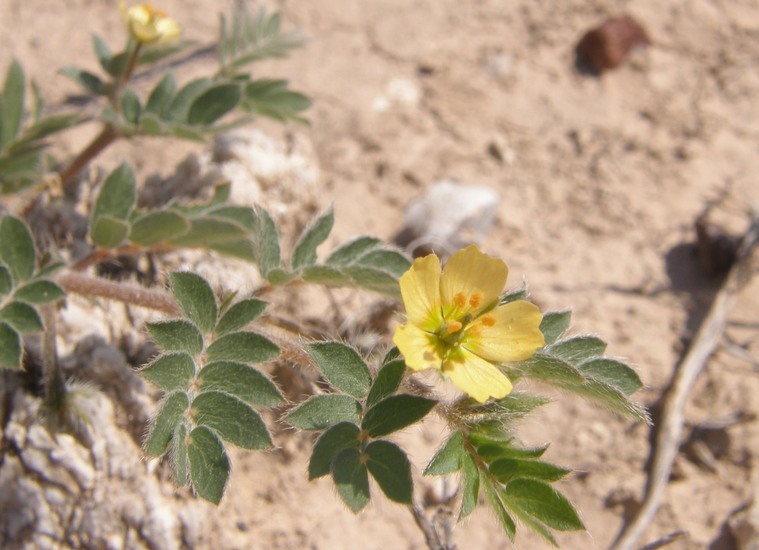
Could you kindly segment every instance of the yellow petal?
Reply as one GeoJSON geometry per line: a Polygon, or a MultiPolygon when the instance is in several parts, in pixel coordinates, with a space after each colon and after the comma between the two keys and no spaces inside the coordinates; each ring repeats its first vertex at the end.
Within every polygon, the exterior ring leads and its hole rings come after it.
{"type": "Polygon", "coordinates": [[[168,42],[174,40],[180,36],[181,32],[181,27],[177,22],[169,18],[162,18],[156,22],[156,28],[160,36],[159,42],[162,43],[168,42]]]}
{"type": "Polygon", "coordinates": [[[429,255],[423,258],[416,259],[409,270],[400,277],[400,289],[407,316],[410,323],[430,332],[435,332],[440,328],[442,321],[440,294],[440,262],[438,257],[434,255],[429,255]]]}
{"type": "Polygon", "coordinates": [[[455,359],[447,360],[442,370],[456,386],[479,402],[485,402],[489,397],[502,398],[511,393],[512,385],[509,379],[495,366],[471,353],[463,349],[455,359]]]}
{"type": "Polygon", "coordinates": [[[452,254],[443,270],[440,287],[440,291],[446,317],[450,316],[459,317],[467,313],[475,315],[491,304],[497,299],[505,284],[508,276],[508,268],[502,260],[491,257],[481,252],[476,245],[471,245],[452,254]]]}
{"type": "Polygon", "coordinates": [[[442,361],[442,357],[441,350],[436,348],[436,337],[424,331],[412,324],[396,326],[393,341],[403,356],[408,367],[414,370],[422,370],[428,368],[432,368],[441,369],[442,361]]]}
{"type": "Polygon", "coordinates": [[[544,338],[539,328],[542,318],[540,311],[534,304],[521,300],[508,303],[489,312],[473,321],[467,334],[462,341],[463,347],[486,360],[496,362],[504,362],[524,360],[532,356],[535,351],[544,345],[544,338]]]}

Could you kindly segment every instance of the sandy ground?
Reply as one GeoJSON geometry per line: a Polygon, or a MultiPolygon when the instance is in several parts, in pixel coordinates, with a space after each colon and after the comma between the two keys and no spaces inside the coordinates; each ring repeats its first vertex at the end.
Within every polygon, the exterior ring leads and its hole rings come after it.
{"type": "MultiPolygon", "coordinates": [[[[482,247],[510,263],[512,285],[528,280],[534,299],[544,310],[573,308],[575,332],[596,332],[609,341],[609,354],[630,359],[647,385],[638,398],[649,406],[658,400],[718,285],[700,272],[692,252],[693,222],[708,202],[726,194],[721,216],[736,232],[744,229],[748,207],[759,207],[759,60],[759,5],[752,0],[617,1],[456,0],[301,2],[283,0],[270,4],[283,12],[286,28],[300,28],[310,44],[286,60],[261,64],[256,74],[283,77],[314,99],[310,127],[286,127],[311,139],[320,163],[323,205],[334,203],[337,217],[333,243],[365,232],[390,239],[401,227],[404,207],[442,177],[494,189],[501,197],[497,222],[482,247]],[[647,30],[654,44],[598,79],[575,72],[573,47],[583,32],[609,15],[633,14],[647,30]]],[[[379,497],[358,517],[343,509],[327,481],[307,483],[308,441],[283,435],[283,450],[267,454],[235,453],[232,486],[217,514],[225,526],[217,534],[228,548],[419,548],[425,543],[407,511],[379,497]]],[[[607,548],[643,488],[649,431],[568,396],[555,395],[556,401],[523,425],[524,440],[533,443],[553,442],[547,458],[581,472],[560,485],[581,512],[589,533],[560,535],[564,548],[607,548]]],[[[662,507],[641,542],[648,543],[676,531],[686,532],[671,548],[731,548],[723,526],[732,512],[748,502],[758,481],[759,422],[750,419],[727,428],[712,470],[680,454],[662,507]]],[[[124,38],[115,2],[102,0],[1,0],[0,5],[0,68],[15,56],[37,82],[51,105],[59,105],[76,88],[55,70],[77,58],[94,68],[89,33],[98,32],[116,46],[124,38]]],[[[758,322],[759,285],[746,286],[730,315],[729,340],[745,350],[741,357],[724,344],[701,375],[685,410],[689,426],[759,412],[758,322]]],[[[117,146],[102,162],[133,158],[142,174],[167,173],[194,145],[158,149],[151,141],[117,146]]],[[[166,0],[162,6],[181,21],[189,35],[207,43],[215,37],[218,2],[166,0]]],[[[479,511],[454,530],[458,548],[507,548],[511,545],[488,512],[479,511]]],[[[419,474],[443,433],[432,421],[404,436],[419,474]]],[[[75,152],[97,129],[93,126],[70,134],[60,149],[75,152]]],[[[520,548],[540,548],[544,544],[522,530],[517,540],[520,548]]],[[[188,78],[209,60],[180,68],[180,78],[188,78]]],[[[275,124],[261,124],[275,135],[282,132],[275,124]]]]}

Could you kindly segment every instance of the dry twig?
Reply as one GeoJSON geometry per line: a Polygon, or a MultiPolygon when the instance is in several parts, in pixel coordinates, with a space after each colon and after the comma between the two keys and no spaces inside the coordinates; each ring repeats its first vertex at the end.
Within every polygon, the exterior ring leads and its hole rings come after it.
{"type": "Polygon", "coordinates": [[[696,379],[720,341],[727,321],[727,315],[737,291],[743,287],[750,277],[751,255],[759,239],[759,218],[754,217],[751,226],[742,239],[735,263],[726,277],[696,335],[689,350],[676,370],[670,385],[664,396],[662,414],[656,439],[651,449],[651,468],[645,487],[643,503],[634,518],[622,528],[612,546],[613,550],[630,550],[652,520],[658,508],[671,474],[672,466],[678,451],[683,425],[683,411],[685,403],[696,379]]]}

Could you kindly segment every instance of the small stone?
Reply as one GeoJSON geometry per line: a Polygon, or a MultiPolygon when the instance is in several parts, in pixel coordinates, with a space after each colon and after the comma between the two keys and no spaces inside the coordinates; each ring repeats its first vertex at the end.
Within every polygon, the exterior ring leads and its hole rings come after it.
{"type": "Polygon", "coordinates": [[[607,70],[613,69],[619,66],[633,49],[639,47],[644,47],[650,44],[650,40],[646,32],[640,24],[630,16],[623,16],[608,19],[599,26],[590,30],[584,35],[575,48],[578,68],[596,74],[600,74],[607,70]]]}
{"type": "Polygon", "coordinates": [[[496,216],[499,198],[496,192],[488,188],[463,185],[449,180],[441,180],[433,185],[420,197],[409,204],[404,215],[405,226],[395,239],[396,244],[406,248],[415,256],[421,256],[433,251],[440,255],[447,255],[460,248],[473,243],[479,243],[492,226],[496,216]]]}

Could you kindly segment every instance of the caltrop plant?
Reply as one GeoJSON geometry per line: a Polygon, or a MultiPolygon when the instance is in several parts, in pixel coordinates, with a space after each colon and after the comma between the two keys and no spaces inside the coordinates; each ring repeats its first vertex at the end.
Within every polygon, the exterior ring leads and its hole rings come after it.
{"type": "MultiPolygon", "coordinates": [[[[253,79],[245,68],[262,58],[281,57],[304,42],[297,34],[281,32],[279,16],[237,7],[229,17],[221,17],[215,74],[181,84],[168,72],[143,96],[132,87],[134,75],[184,51],[192,43],[180,39],[180,24],[148,4],[121,7],[128,36],[124,49],[115,52],[98,36],[92,40],[101,75],[70,66],[62,71],[98,101],[100,134],[69,163],[52,158],[47,147],[52,135],[89,120],[79,112],[48,117],[35,85],[28,102],[25,73],[16,61],[9,66],[0,98],[0,191],[22,198],[22,206],[0,217],[0,366],[23,370],[27,335],[44,332],[45,410],[50,418],[66,419],[74,408],[75,385],[60,372],[54,353],[55,306],[71,292],[111,298],[171,312],[170,318],[148,324],[147,329],[160,353],[139,372],[163,394],[144,442],[145,455],[165,458],[178,485],[188,485],[201,498],[219,504],[230,479],[229,445],[257,451],[273,447],[270,408],[291,428],[316,434],[308,469],[309,479],[330,476],[342,501],[356,513],[370,502],[370,477],[388,499],[415,509],[412,463],[392,435],[434,413],[444,419],[450,431],[424,469],[424,475],[458,475],[459,518],[467,517],[482,501],[492,509],[509,538],[515,538],[518,521],[556,545],[553,532],[585,529],[571,503],[553,486],[571,471],[542,459],[547,447],[523,446],[516,432],[518,421],[549,400],[517,389],[523,379],[534,380],[583,397],[633,419],[648,421],[645,411],[629,399],[642,383],[628,364],[604,356],[606,343],[594,336],[567,336],[570,312],[541,313],[523,290],[502,294],[508,273],[507,265],[471,246],[455,253],[443,267],[435,254],[413,261],[375,237],[360,236],[321,256],[317,251],[331,233],[335,214],[329,208],[307,226],[284,259],[278,225],[265,209],[232,204],[229,183],[218,184],[205,202],[173,201],[156,209],[137,208],[139,186],[128,163],[114,167],[102,182],[89,214],[89,253],[75,258],[61,246],[42,252],[24,217],[45,201],[60,200],[54,189],[81,184],[81,171],[114,141],[145,136],[198,140],[250,122],[255,114],[299,123],[310,101],[282,80],[253,79]],[[301,334],[273,337],[267,310],[277,306],[260,299],[275,287],[286,289],[305,283],[330,287],[348,286],[402,300],[407,318],[396,325],[392,346],[383,358],[363,356],[350,342],[327,337],[311,341],[301,334]],[[235,288],[216,292],[200,275],[186,270],[167,275],[170,296],[85,276],[81,271],[121,255],[159,254],[182,248],[202,248],[246,260],[256,267],[266,284],[250,296],[238,296],[235,288]],[[321,379],[315,394],[291,404],[261,366],[294,353],[304,354],[321,379]],[[451,401],[415,378],[415,371],[434,369],[466,394],[451,401]]],[[[442,543],[428,536],[430,547],[442,543]]]]}

